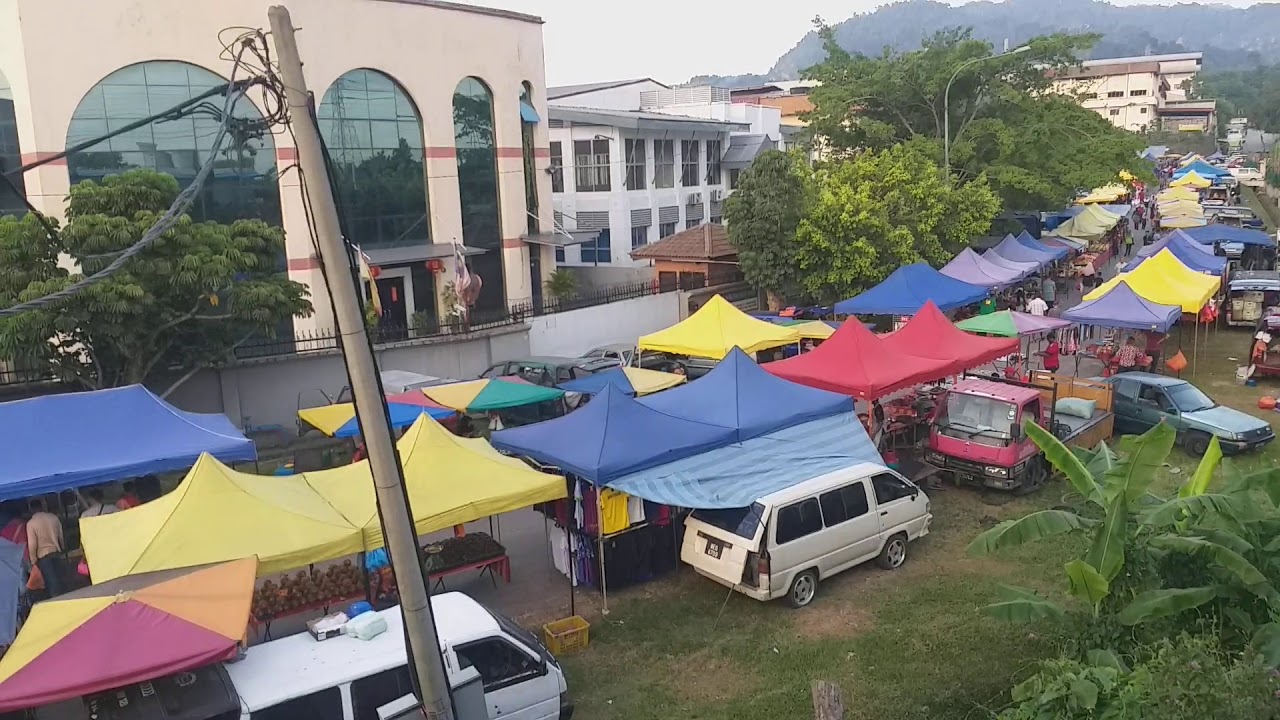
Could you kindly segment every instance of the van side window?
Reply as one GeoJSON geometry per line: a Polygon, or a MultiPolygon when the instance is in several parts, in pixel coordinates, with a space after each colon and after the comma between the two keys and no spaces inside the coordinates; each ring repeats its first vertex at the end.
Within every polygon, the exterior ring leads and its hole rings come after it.
{"type": "Polygon", "coordinates": [[[819,531],[824,527],[817,498],[811,498],[781,508],[778,513],[778,526],[776,532],[776,543],[781,544],[792,541],[819,531]]]}
{"type": "Polygon", "coordinates": [[[864,482],[858,481],[846,486],[825,493],[820,496],[821,508],[826,527],[831,527],[866,514],[869,510],[865,486],[864,482]]]}
{"type": "Polygon", "coordinates": [[[882,505],[905,498],[912,497],[916,492],[914,487],[892,474],[883,473],[873,477],[872,482],[878,504],[882,505]]]}
{"type": "Polygon", "coordinates": [[[336,687],[330,687],[312,694],[298,698],[252,713],[251,720],[300,720],[304,718],[308,720],[343,720],[343,703],[340,690],[336,687]]]}
{"type": "Polygon", "coordinates": [[[485,693],[511,686],[546,673],[546,669],[540,660],[536,660],[510,643],[500,638],[493,637],[457,647],[456,652],[463,667],[467,662],[474,666],[481,676],[485,693]]]}
{"type": "Polygon", "coordinates": [[[379,720],[377,709],[405,695],[412,693],[413,689],[407,665],[352,681],[351,688],[354,720],[379,720]]]}

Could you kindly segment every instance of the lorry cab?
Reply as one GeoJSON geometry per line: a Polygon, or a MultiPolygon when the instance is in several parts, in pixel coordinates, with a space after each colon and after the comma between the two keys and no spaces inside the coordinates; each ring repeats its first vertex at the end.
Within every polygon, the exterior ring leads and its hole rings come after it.
{"type": "Polygon", "coordinates": [[[828,473],[759,498],[749,508],[696,510],[686,519],[680,558],[703,576],[760,601],[784,597],[794,608],[808,605],[815,597],[819,582],[856,565],[874,559],[885,569],[895,569],[905,562],[908,542],[927,534],[932,517],[929,499],[919,488],[889,468],[875,463],[863,463],[828,473]]]}
{"type": "MultiPolygon", "coordinates": [[[[343,635],[317,642],[308,632],[249,647],[244,658],[26,711],[12,716],[39,720],[380,720],[412,693],[402,619],[398,606],[380,612],[387,625],[386,631],[367,641],[343,635]]],[[[447,676],[461,720],[476,718],[524,720],[568,720],[574,710],[567,698],[567,685],[559,664],[533,634],[460,592],[431,596],[447,676]]]]}

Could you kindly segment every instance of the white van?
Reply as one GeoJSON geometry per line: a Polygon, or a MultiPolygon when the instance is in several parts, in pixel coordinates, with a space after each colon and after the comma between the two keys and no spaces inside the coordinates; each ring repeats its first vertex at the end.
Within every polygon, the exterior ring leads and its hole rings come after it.
{"type": "Polygon", "coordinates": [[[758,499],[751,507],[729,510],[696,510],[687,518],[680,558],[702,575],[761,601],[784,597],[794,608],[808,605],[815,597],[819,581],[873,558],[885,569],[897,569],[905,560],[908,541],[927,535],[932,517],[929,499],[919,488],[889,468],[877,464],[865,463],[828,473],[758,499]]]}
{"type": "MultiPolygon", "coordinates": [[[[343,635],[318,642],[305,632],[249,648],[241,661],[218,665],[36,709],[37,720],[380,720],[379,712],[412,692],[401,615],[398,606],[381,612],[388,630],[367,642],[343,635]]],[[[568,720],[574,713],[561,667],[534,635],[462,593],[453,592],[432,596],[431,600],[449,681],[455,690],[478,673],[489,720],[568,720]]]]}

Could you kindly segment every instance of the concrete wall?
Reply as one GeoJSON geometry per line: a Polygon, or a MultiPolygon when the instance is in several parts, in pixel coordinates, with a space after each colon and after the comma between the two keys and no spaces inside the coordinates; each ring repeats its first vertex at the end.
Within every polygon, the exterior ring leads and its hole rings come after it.
{"type": "Polygon", "coordinates": [[[670,292],[578,310],[539,317],[532,320],[528,333],[529,348],[532,355],[577,356],[599,346],[620,343],[634,343],[638,337],[673,325],[683,319],[682,308],[688,306],[683,292],[670,292]]]}

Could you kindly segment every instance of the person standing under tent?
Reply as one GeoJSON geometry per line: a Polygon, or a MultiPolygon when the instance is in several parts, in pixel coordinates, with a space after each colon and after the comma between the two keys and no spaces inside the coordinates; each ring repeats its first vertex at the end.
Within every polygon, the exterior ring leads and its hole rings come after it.
{"type": "Polygon", "coordinates": [[[1124,345],[1118,351],[1116,357],[1119,373],[1133,372],[1138,369],[1137,366],[1141,353],[1136,345],[1135,338],[1132,336],[1127,337],[1124,345]]]}
{"type": "Polygon", "coordinates": [[[1046,315],[1048,310],[1048,305],[1045,300],[1041,298],[1039,294],[1033,294],[1031,299],[1026,303],[1026,311],[1032,315],[1042,317],[1046,315]]]}
{"type": "Polygon", "coordinates": [[[33,566],[39,567],[49,598],[59,596],[65,591],[62,580],[64,543],[63,530],[60,520],[47,510],[44,498],[32,498],[29,506],[32,514],[27,523],[27,544],[28,556],[33,566]]]}
{"type": "Polygon", "coordinates": [[[1044,352],[1044,360],[1043,365],[1045,370],[1055,373],[1059,370],[1061,350],[1056,331],[1048,334],[1048,345],[1044,352]]]}
{"type": "Polygon", "coordinates": [[[113,504],[105,502],[104,494],[101,488],[91,488],[82,493],[82,502],[85,508],[80,514],[81,518],[101,516],[118,512],[118,508],[113,504]]]}
{"type": "Polygon", "coordinates": [[[1041,283],[1041,296],[1047,306],[1047,309],[1053,309],[1055,304],[1057,287],[1055,279],[1046,273],[1041,283]]]}
{"type": "Polygon", "coordinates": [[[1132,228],[1127,228],[1126,231],[1124,240],[1125,246],[1125,256],[1127,257],[1132,255],[1133,242],[1134,242],[1133,232],[1132,228]]]}

